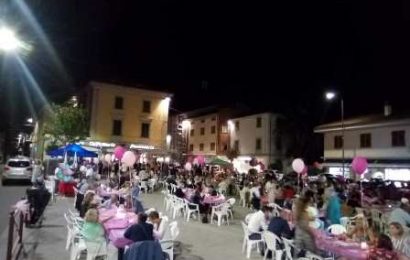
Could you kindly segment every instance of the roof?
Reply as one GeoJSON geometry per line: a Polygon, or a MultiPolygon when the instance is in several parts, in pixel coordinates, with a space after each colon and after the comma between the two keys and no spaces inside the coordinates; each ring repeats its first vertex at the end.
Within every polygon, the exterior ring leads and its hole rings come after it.
{"type": "MultiPolygon", "coordinates": [[[[372,128],[390,126],[410,125],[410,114],[401,114],[386,116],[382,114],[377,114],[373,115],[370,115],[352,118],[344,120],[344,126],[343,124],[345,130],[349,130],[367,128],[372,128]]],[[[334,131],[338,131],[342,130],[342,122],[340,121],[320,125],[314,128],[314,133],[320,133],[334,131]]]]}
{"type": "Polygon", "coordinates": [[[131,84],[127,82],[113,81],[90,81],[89,84],[91,86],[105,85],[113,87],[117,87],[130,88],[145,90],[149,91],[160,92],[168,96],[173,96],[173,94],[164,89],[157,86],[137,83],[135,84],[131,84]]]}

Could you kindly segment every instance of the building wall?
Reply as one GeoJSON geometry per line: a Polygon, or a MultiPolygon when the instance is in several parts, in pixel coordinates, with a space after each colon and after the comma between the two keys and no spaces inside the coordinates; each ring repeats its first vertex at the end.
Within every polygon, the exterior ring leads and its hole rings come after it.
{"type": "Polygon", "coordinates": [[[160,92],[96,82],[90,83],[91,95],[91,101],[87,104],[91,105],[90,112],[90,139],[93,141],[123,143],[132,143],[153,145],[157,148],[165,148],[165,143],[167,132],[169,106],[169,102],[166,98],[170,94],[160,92]],[[122,136],[113,136],[113,120],[122,120],[122,136]],[[141,123],[150,123],[150,131],[149,138],[141,138],[141,123]],[[123,109],[115,109],[115,97],[123,97],[123,109]],[[151,101],[151,113],[143,113],[143,101],[151,101]]]}
{"type": "Polygon", "coordinates": [[[269,113],[265,113],[232,119],[229,127],[230,139],[230,147],[235,148],[235,141],[239,141],[239,154],[243,156],[254,156],[264,161],[265,165],[275,162],[276,159],[283,159],[282,152],[283,147],[279,151],[276,143],[276,122],[277,116],[269,113]],[[257,150],[256,147],[256,141],[259,137],[261,140],[261,149],[257,150]],[[261,127],[257,127],[257,118],[261,117],[261,127]],[[236,122],[239,122],[239,130],[236,129],[236,122]]]}
{"type": "MultiPolygon", "coordinates": [[[[346,130],[344,139],[345,147],[345,158],[352,158],[357,155],[364,156],[371,159],[376,158],[390,159],[409,158],[410,156],[410,125],[405,126],[399,126],[383,127],[354,130],[346,130]],[[406,146],[402,147],[392,147],[391,132],[394,131],[399,131],[404,129],[405,133],[406,146]],[[364,134],[369,132],[371,135],[371,148],[360,148],[360,134],[364,134]]],[[[335,131],[333,132],[328,132],[324,133],[324,158],[342,158],[342,149],[334,149],[334,140],[335,136],[342,135],[341,131],[335,131]]]]}
{"type": "Polygon", "coordinates": [[[218,135],[219,133],[218,128],[220,128],[218,122],[218,113],[213,113],[199,117],[186,119],[190,121],[190,128],[186,130],[188,138],[188,153],[196,155],[217,155],[218,135]],[[204,135],[200,135],[201,128],[205,129],[204,135]],[[211,150],[211,143],[215,143],[215,149],[211,150]],[[212,126],[216,127],[215,128],[215,133],[211,133],[212,126]],[[200,151],[200,144],[204,145],[203,151],[200,151]],[[193,151],[189,151],[192,144],[194,148],[193,151]],[[191,135],[191,130],[195,131],[194,132],[194,136],[191,135]]]}

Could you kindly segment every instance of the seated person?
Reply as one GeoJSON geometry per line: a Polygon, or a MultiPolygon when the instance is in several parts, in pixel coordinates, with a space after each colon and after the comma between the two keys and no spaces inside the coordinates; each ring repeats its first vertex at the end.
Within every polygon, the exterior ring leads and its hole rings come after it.
{"type": "Polygon", "coordinates": [[[392,250],[394,250],[392,242],[388,236],[384,234],[380,234],[377,240],[377,244],[375,247],[371,248],[369,253],[368,260],[399,260],[398,254],[397,253],[392,250]]]}
{"type": "Polygon", "coordinates": [[[288,222],[285,218],[284,213],[284,211],[282,211],[281,214],[281,216],[275,216],[271,219],[269,224],[268,229],[270,231],[280,238],[284,237],[288,239],[290,239],[293,235],[288,222]]]}
{"type": "Polygon", "coordinates": [[[151,211],[148,216],[149,220],[153,225],[154,227],[153,232],[154,238],[158,240],[162,240],[164,237],[168,224],[168,218],[166,217],[159,217],[159,213],[156,211],[151,211]]]}
{"type": "Polygon", "coordinates": [[[410,257],[410,239],[409,235],[404,232],[404,228],[402,227],[400,223],[395,222],[391,222],[389,226],[389,233],[390,233],[393,245],[395,251],[403,254],[408,257],[410,257]]]}
{"type": "Polygon", "coordinates": [[[359,215],[356,219],[354,228],[349,232],[347,234],[348,237],[358,242],[360,242],[365,241],[368,236],[368,225],[367,221],[364,217],[364,216],[359,215]]]}
{"type": "Polygon", "coordinates": [[[124,234],[124,237],[134,242],[137,242],[150,240],[154,240],[153,233],[153,225],[148,223],[146,223],[147,219],[147,215],[144,213],[139,213],[138,216],[138,223],[133,225],[126,230],[124,234]]]}
{"type": "Polygon", "coordinates": [[[107,209],[111,209],[113,207],[118,207],[119,203],[119,196],[116,194],[112,194],[109,200],[105,201],[100,207],[103,207],[107,209]]]}
{"type": "Polygon", "coordinates": [[[91,208],[95,208],[96,205],[95,204],[94,200],[95,194],[92,192],[87,192],[82,203],[80,212],[79,216],[83,218],[84,218],[86,212],[91,208]]]}
{"type": "Polygon", "coordinates": [[[130,194],[127,194],[124,198],[124,202],[123,204],[125,209],[132,209],[133,206],[132,197],[130,194]]]}
{"type": "Polygon", "coordinates": [[[400,207],[393,210],[390,215],[389,220],[389,224],[395,222],[400,223],[403,228],[406,233],[410,230],[408,226],[410,225],[410,213],[409,215],[410,209],[410,204],[408,199],[406,198],[402,198],[400,207]]]}
{"type": "Polygon", "coordinates": [[[265,206],[262,209],[251,215],[249,219],[248,225],[248,229],[250,233],[250,234],[249,238],[255,240],[261,239],[261,234],[258,232],[261,232],[268,225],[267,221],[268,221],[271,215],[273,209],[271,207],[265,206]]]}
{"type": "Polygon", "coordinates": [[[82,227],[81,232],[82,236],[88,241],[100,242],[105,241],[105,232],[102,226],[98,221],[98,211],[95,209],[90,209],[86,212],[84,220],[86,220],[85,221],[82,227]]]}

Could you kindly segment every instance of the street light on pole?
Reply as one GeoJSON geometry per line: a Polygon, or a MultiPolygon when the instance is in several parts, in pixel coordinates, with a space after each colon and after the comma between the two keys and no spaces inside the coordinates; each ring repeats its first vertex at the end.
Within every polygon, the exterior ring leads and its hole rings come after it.
{"type": "MultiPolygon", "coordinates": [[[[342,95],[340,95],[341,115],[341,120],[342,140],[342,174],[344,178],[345,176],[345,133],[344,114],[344,100],[342,95]]],[[[331,101],[337,98],[338,94],[338,93],[331,91],[329,91],[325,93],[325,96],[328,101],[331,101]]]]}
{"type": "Polygon", "coordinates": [[[7,52],[12,52],[24,47],[24,43],[17,38],[19,37],[16,36],[14,31],[7,27],[1,27],[0,30],[0,51],[7,52]]]}

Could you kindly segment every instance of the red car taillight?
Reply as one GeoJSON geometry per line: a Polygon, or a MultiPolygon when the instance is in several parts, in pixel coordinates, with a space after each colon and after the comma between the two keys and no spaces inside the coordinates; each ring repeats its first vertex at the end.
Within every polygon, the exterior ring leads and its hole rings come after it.
{"type": "Polygon", "coordinates": [[[10,167],[6,166],[4,167],[4,171],[9,171],[10,169],[10,167]]]}
{"type": "Polygon", "coordinates": [[[32,167],[28,167],[27,170],[28,171],[32,171],[33,168],[32,167]]]}

